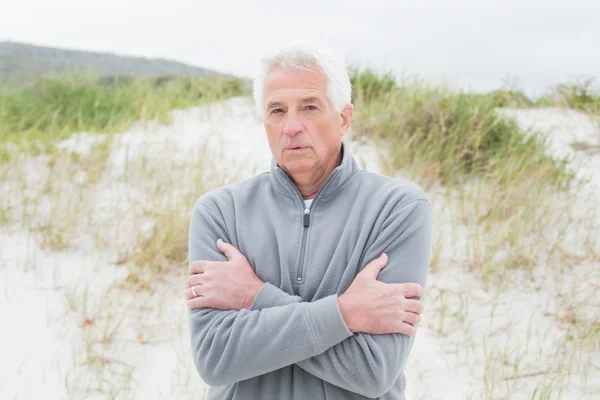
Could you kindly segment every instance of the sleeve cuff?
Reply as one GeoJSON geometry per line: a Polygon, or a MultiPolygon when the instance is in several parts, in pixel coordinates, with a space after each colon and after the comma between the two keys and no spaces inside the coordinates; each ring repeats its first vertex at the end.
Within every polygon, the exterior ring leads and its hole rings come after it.
{"type": "Polygon", "coordinates": [[[298,296],[290,295],[277,287],[266,281],[258,293],[250,307],[250,310],[259,310],[266,308],[286,305],[294,303],[299,303],[302,299],[298,296]]]}
{"type": "Polygon", "coordinates": [[[346,325],[340,311],[337,299],[338,295],[332,295],[308,304],[307,313],[308,319],[312,328],[317,346],[320,353],[341,342],[347,338],[353,335],[346,325]]]}

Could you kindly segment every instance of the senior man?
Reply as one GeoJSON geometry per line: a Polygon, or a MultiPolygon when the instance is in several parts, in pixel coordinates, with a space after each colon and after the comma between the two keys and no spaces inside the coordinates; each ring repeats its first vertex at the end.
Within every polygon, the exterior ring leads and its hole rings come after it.
{"type": "Polygon", "coordinates": [[[210,386],[208,399],[403,399],[406,383],[403,371],[423,308],[421,300],[430,258],[432,226],[430,205],[422,190],[412,183],[360,170],[342,139],[350,127],[354,108],[350,103],[351,85],[343,59],[322,47],[293,43],[262,59],[262,74],[254,81],[254,97],[263,120],[273,158],[271,171],[203,194],[194,206],[189,235],[189,272],[185,292],[188,307],[193,360],[202,379],[210,386]]]}

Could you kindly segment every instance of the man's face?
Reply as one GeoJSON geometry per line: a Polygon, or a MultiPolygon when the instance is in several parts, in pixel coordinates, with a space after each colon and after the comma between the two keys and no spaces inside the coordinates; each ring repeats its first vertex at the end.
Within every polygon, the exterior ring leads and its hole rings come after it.
{"type": "Polygon", "coordinates": [[[289,174],[300,174],[323,169],[336,158],[341,145],[342,137],[346,132],[350,124],[352,115],[352,105],[346,105],[341,113],[335,110],[328,98],[326,80],[322,73],[299,70],[291,68],[284,70],[275,67],[268,75],[265,82],[264,95],[265,127],[271,151],[280,167],[289,174]]]}

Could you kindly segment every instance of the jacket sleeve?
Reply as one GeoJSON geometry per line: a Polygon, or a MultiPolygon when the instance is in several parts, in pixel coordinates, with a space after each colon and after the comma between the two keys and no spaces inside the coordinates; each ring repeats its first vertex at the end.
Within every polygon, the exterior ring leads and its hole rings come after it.
{"type": "MultiPolygon", "coordinates": [[[[343,321],[337,301],[337,296],[333,295],[312,303],[296,303],[260,310],[225,311],[214,309],[193,309],[188,312],[192,354],[198,373],[207,384],[213,386],[228,384],[264,374],[319,354],[352,335],[343,321]]],[[[191,219],[189,235],[189,262],[201,260],[227,261],[216,247],[216,239],[221,238],[230,242],[222,218],[200,199],[194,207],[191,219]]]]}
{"type": "MultiPolygon", "coordinates": [[[[389,390],[402,372],[410,350],[415,338],[400,334],[373,335],[358,333],[335,345],[323,353],[298,362],[298,366],[315,376],[334,385],[370,398],[381,396],[389,390]]],[[[389,257],[388,265],[379,273],[378,280],[389,283],[414,282],[424,286],[429,266],[432,236],[432,216],[430,204],[424,199],[417,199],[393,211],[386,220],[373,244],[366,252],[362,268],[382,252],[386,252],[389,257]]],[[[272,285],[265,285],[253,303],[252,307],[271,307],[299,300],[272,285]]]]}

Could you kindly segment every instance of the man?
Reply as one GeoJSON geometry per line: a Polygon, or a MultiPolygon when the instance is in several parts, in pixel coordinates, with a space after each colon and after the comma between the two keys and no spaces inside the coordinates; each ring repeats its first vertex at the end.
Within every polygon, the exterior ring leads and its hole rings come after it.
{"type": "Polygon", "coordinates": [[[263,59],[263,71],[254,83],[254,97],[263,119],[273,160],[270,172],[203,194],[194,206],[189,234],[189,276],[185,286],[194,363],[201,377],[210,387],[208,399],[403,399],[406,384],[403,370],[423,308],[421,303],[431,249],[431,208],[422,191],[414,184],[360,170],[341,139],[350,127],[354,107],[350,103],[350,82],[343,60],[327,50],[308,45],[292,44],[263,59]]]}

